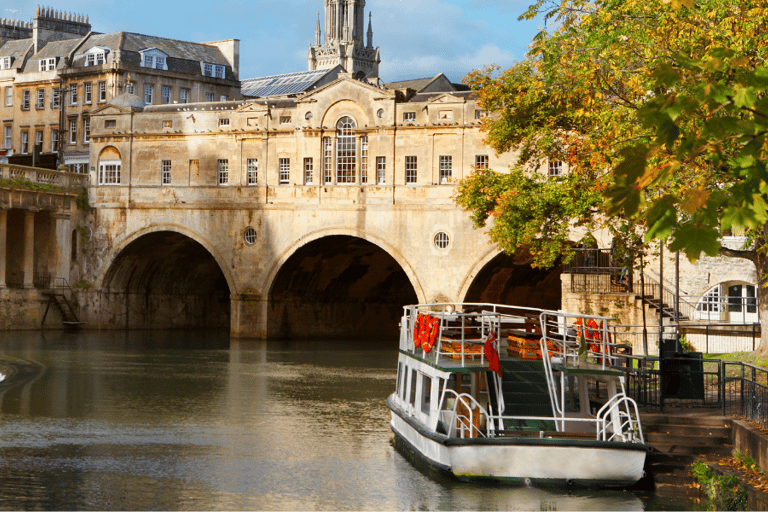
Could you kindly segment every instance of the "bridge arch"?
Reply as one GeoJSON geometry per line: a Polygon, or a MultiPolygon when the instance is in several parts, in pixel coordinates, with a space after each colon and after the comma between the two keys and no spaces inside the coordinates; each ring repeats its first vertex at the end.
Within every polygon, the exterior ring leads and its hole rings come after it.
{"type": "Polygon", "coordinates": [[[100,303],[100,323],[106,327],[149,328],[228,328],[230,324],[230,298],[236,291],[233,279],[217,250],[198,234],[182,226],[169,224],[151,226],[121,238],[110,251],[96,285],[100,303]]]}
{"type": "Polygon", "coordinates": [[[404,305],[421,301],[425,295],[414,270],[397,250],[373,235],[355,230],[330,228],[307,234],[282,253],[275,261],[266,275],[263,287],[268,297],[267,336],[271,338],[293,339],[306,338],[376,338],[397,340],[397,327],[404,305]]]}
{"type": "Polygon", "coordinates": [[[493,247],[481,259],[477,261],[465,278],[459,296],[466,302],[490,302],[546,309],[560,309],[562,305],[562,286],[561,281],[562,267],[558,265],[550,269],[531,268],[529,255],[523,252],[513,255],[507,255],[493,247]]]}

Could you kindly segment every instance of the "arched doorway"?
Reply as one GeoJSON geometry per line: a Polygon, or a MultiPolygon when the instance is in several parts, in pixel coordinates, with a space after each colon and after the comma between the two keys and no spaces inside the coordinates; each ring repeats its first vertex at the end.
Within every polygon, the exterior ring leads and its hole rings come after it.
{"type": "Polygon", "coordinates": [[[332,235],[310,242],[295,252],[285,263],[276,275],[269,294],[268,337],[280,339],[310,339],[315,338],[376,339],[397,341],[399,323],[403,306],[417,302],[417,296],[408,277],[396,260],[377,245],[356,237],[340,235],[332,235]]]}
{"type": "Polygon", "coordinates": [[[562,270],[561,266],[548,269],[532,268],[523,258],[507,255],[502,253],[495,257],[483,267],[471,284],[463,301],[468,302],[483,302],[504,304],[535,308],[556,310],[561,308],[562,298],[561,278],[562,270]]]}
{"type": "Polygon", "coordinates": [[[226,278],[213,256],[199,243],[184,235],[169,231],[160,231],[144,235],[130,243],[117,255],[104,278],[101,289],[102,308],[110,320],[111,326],[129,328],[201,328],[228,329],[230,325],[230,291],[226,278]]]}

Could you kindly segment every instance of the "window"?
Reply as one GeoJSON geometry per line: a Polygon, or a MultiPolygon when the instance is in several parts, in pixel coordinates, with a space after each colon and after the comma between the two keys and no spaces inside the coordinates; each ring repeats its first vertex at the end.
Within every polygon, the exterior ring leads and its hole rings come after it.
{"type": "Polygon", "coordinates": [[[10,69],[11,63],[11,59],[10,55],[5,57],[0,57],[0,70],[3,70],[10,69]]]}
{"type": "Polygon", "coordinates": [[[189,89],[180,89],[180,93],[179,100],[180,103],[188,103],[189,101],[189,89]]]}
{"type": "Polygon", "coordinates": [[[403,115],[403,121],[406,122],[415,122],[416,118],[416,113],[414,112],[404,112],[403,115]]]}
{"type": "Polygon", "coordinates": [[[59,89],[55,89],[53,90],[52,99],[52,109],[59,109],[61,105],[61,90],[59,89]]]}
{"type": "Polygon", "coordinates": [[[75,119],[70,119],[69,122],[69,143],[72,144],[76,144],[77,142],[77,120],[75,119]]]}
{"type": "Polygon", "coordinates": [[[98,101],[101,102],[106,102],[107,98],[106,86],[106,82],[102,81],[101,81],[99,82],[98,83],[98,95],[99,93],[98,101]]]}
{"type": "Polygon", "coordinates": [[[161,91],[161,100],[162,104],[170,104],[171,100],[171,88],[167,86],[162,86],[161,91]]]}
{"type": "Polygon", "coordinates": [[[489,170],[489,159],[488,155],[475,155],[475,170],[489,170]]]}
{"type": "Polygon", "coordinates": [[[416,400],[416,392],[417,376],[417,372],[414,368],[411,371],[410,386],[409,403],[415,406],[416,400]]]}
{"type": "Polygon", "coordinates": [[[562,177],[562,171],[563,165],[562,161],[554,161],[550,160],[548,164],[548,173],[549,177],[562,177]]]}
{"type": "Polygon", "coordinates": [[[305,120],[310,121],[313,119],[313,113],[311,112],[306,112],[305,116],[305,120]]]}
{"type": "Polygon", "coordinates": [[[86,55],[86,66],[101,65],[105,63],[105,52],[94,52],[86,55]]]}
{"type": "Polygon", "coordinates": [[[313,182],[313,158],[309,157],[310,158],[304,158],[304,185],[311,185],[313,182]]]}
{"type": "Polygon", "coordinates": [[[212,102],[214,101],[214,97],[213,93],[207,93],[205,94],[206,102],[212,102]]]}
{"type": "Polygon", "coordinates": [[[70,86],[70,104],[73,105],[77,105],[78,101],[78,84],[74,84],[70,86]]]}
{"type": "Polygon", "coordinates": [[[51,142],[50,147],[51,154],[59,151],[59,131],[58,127],[51,128],[50,137],[51,142]]]}
{"type": "Polygon", "coordinates": [[[22,94],[22,110],[29,110],[30,108],[30,91],[28,90],[24,90],[22,94]]]}
{"type": "Polygon", "coordinates": [[[106,161],[99,164],[99,185],[113,185],[121,183],[121,161],[106,161]]]}
{"type": "Polygon", "coordinates": [[[166,58],[163,56],[156,56],[155,61],[155,68],[164,70],[167,69],[166,66],[166,58]]]}
{"type": "Polygon", "coordinates": [[[218,169],[218,185],[224,185],[228,184],[228,159],[219,159],[217,167],[218,169]]]}
{"type": "Polygon", "coordinates": [[[147,84],[146,84],[144,88],[144,101],[146,105],[151,105],[153,101],[153,85],[147,84]]]}
{"type": "Polygon", "coordinates": [[[422,390],[421,411],[426,414],[430,414],[431,402],[431,378],[427,376],[422,374],[422,390]]]}
{"type": "Polygon", "coordinates": [[[37,94],[36,109],[44,109],[45,107],[45,90],[43,89],[37,89],[37,94]]]}
{"type": "Polygon", "coordinates": [[[336,151],[336,184],[351,184],[356,182],[356,139],[353,131],[356,126],[354,121],[349,117],[343,117],[337,124],[336,151]]]}
{"type": "Polygon", "coordinates": [[[244,240],[247,245],[255,245],[257,238],[257,234],[254,228],[249,226],[245,229],[243,234],[244,240]]]}
{"type": "Polygon", "coordinates": [[[290,176],[290,158],[279,158],[279,184],[284,185],[289,184],[290,176]]]}
{"type": "Polygon", "coordinates": [[[12,146],[12,125],[5,125],[4,128],[4,148],[9,150],[12,146]]]}
{"type": "Polygon", "coordinates": [[[362,184],[368,183],[368,136],[360,136],[361,147],[360,170],[360,176],[362,184]]]}
{"type": "Polygon", "coordinates": [[[84,104],[88,104],[92,103],[92,83],[88,82],[84,84],[84,104]]]}
{"type": "Polygon", "coordinates": [[[331,184],[333,179],[333,147],[332,142],[330,137],[324,137],[323,140],[324,177],[323,178],[325,184],[331,184]]]}
{"type": "Polygon", "coordinates": [[[210,63],[203,63],[203,76],[213,76],[213,65],[210,63]]]}
{"type": "Polygon", "coordinates": [[[449,246],[450,242],[450,238],[447,233],[443,232],[438,232],[434,238],[434,245],[439,249],[444,250],[449,246]]]}
{"type": "Polygon", "coordinates": [[[279,120],[281,125],[287,124],[291,124],[291,116],[280,116],[279,120]]]}
{"type": "Polygon", "coordinates": [[[406,184],[417,184],[417,156],[406,156],[405,169],[405,180],[406,184]]]}
{"type": "Polygon", "coordinates": [[[173,121],[171,120],[164,120],[163,123],[163,128],[172,128],[173,126],[173,121]]]}
{"type": "Polygon", "coordinates": [[[88,117],[83,117],[83,142],[87,145],[90,141],[90,118],[88,117]]]}
{"type": "Polygon", "coordinates": [[[151,55],[145,55],[147,54],[143,55],[142,63],[142,67],[154,68],[155,64],[155,56],[151,55]]]}
{"type": "Polygon", "coordinates": [[[386,181],[386,157],[382,156],[376,158],[376,184],[384,184],[386,181]]]}
{"type": "Polygon", "coordinates": [[[379,109],[377,112],[377,117],[379,118],[383,118],[385,114],[385,110],[383,109],[379,109]]]}
{"type": "Polygon", "coordinates": [[[41,130],[36,130],[35,135],[35,145],[33,150],[37,152],[38,153],[42,153],[43,151],[43,131],[41,130]]]}
{"type": "Polygon", "coordinates": [[[131,94],[135,94],[135,86],[134,82],[129,82],[125,84],[125,89],[127,93],[131,94]]]}
{"type": "Polygon", "coordinates": [[[258,159],[247,159],[247,185],[256,185],[258,182],[258,159]]]}
{"type": "Polygon", "coordinates": [[[43,59],[39,60],[39,71],[50,71],[55,69],[56,62],[56,58],[46,58],[48,59],[43,59]]]}
{"type": "Polygon", "coordinates": [[[28,154],[29,152],[29,132],[25,130],[21,132],[21,153],[24,154],[28,154]]]}
{"type": "Polygon", "coordinates": [[[452,175],[452,156],[445,156],[441,155],[439,158],[439,183],[444,184],[449,182],[452,175]]]}
{"type": "Polygon", "coordinates": [[[161,160],[161,184],[166,185],[171,184],[171,160],[161,160]]]}
{"type": "Polygon", "coordinates": [[[221,65],[216,65],[214,66],[215,70],[215,77],[218,78],[224,78],[225,67],[221,65]]]}
{"type": "Polygon", "coordinates": [[[230,119],[228,118],[220,118],[219,121],[219,126],[222,127],[229,126],[230,124],[230,119]]]}
{"type": "Polygon", "coordinates": [[[225,95],[221,95],[219,99],[219,101],[226,102],[224,101],[228,101],[228,97],[225,95]]]}
{"type": "Polygon", "coordinates": [[[5,88],[5,106],[12,106],[13,104],[13,88],[14,87],[10,86],[5,88]]]}

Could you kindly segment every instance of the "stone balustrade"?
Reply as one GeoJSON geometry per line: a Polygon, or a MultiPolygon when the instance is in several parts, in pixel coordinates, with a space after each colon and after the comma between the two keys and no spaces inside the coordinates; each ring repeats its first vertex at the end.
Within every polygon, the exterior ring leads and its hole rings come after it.
{"type": "Polygon", "coordinates": [[[78,193],[90,184],[90,175],[65,172],[53,170],[8,164],[0,164],[0,187],[3,187],[3,181],[17,181],[17,180],[44,185],[51,185],[57,187],[57,191],[63,192],[78,193]]]}

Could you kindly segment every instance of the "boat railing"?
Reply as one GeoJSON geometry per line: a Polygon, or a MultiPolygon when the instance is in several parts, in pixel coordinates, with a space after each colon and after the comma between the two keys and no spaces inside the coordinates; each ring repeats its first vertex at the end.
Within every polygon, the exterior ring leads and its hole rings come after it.
{"type": "Polygon", "coordinates": [[[489,414],[472,395],[465,393],[459,393],[450,389],[445,389],[444,391],[440,411],[444,403],[450,395],[453,395],[454,401],[450,414],[449,425],[447,429],[448,435],[452,437],[464,438],[469,437],[487,437],[487,426],[489,423],[489,414]],[[482,419],[485,418],[486,430],[481,429],[482,419]]]}
{"type": "MultiPolygon", "coordinates": [[[[487,437],[505,437],[511,435],[515,436],[526,435],[534,435],[538,432],[542,436],[560,434],[566,436],[579,436],[572,431],[574,430],[565,428],[565,424],[593,424],[595,428],[594,439],[600,441],[643,443],[644,439],[640,423],[635,419],[639,416],[631,417],[624,411],[613,408],[621,404],[614,403],[607,409],[603,415],[596,417],[559,417],[537,416],[489,416],[487,437]],[[502,424],[506,422],[552,422],[558,424],[557,432],[548,432],[541,430],[530,430],[510,431],[489,427],[493,425],[502,424]],[[614,413],[620,414],[621,422],[614,421],[614,413]]],[[[587,433],[587,437],[594,437],[587,433]]],[[[582,427],[581,431],[586,432],[582,427]]]]}
{"type": "Polygon", "coordinates": [[[488,303],[440,303],[405,306],[401,327],[400,350],[414,354],[436,364],[458,365],[462,367],[471,366],[484,366],[488,363],[483,349],[488,340],[492,339],[494,349],[498,352],[500,348],[500,341],[509,331],[535,331],[538,338],[540,309],[526,308],[488,303]],[[427,340],[426,346],[421,340],[427,340]]]}
{"type": "Polygon", "coordinates": [[[641,424],[637,419],[639,416],[639,412],[636,402],[632,399],[623,395],[616,394],[610,400],[603,405],[597,414],[597,435],[599,440],[610,441],[618,440],[626,442],[633,442],[637,440],[644,443],[644,438],[641,424]]]}

